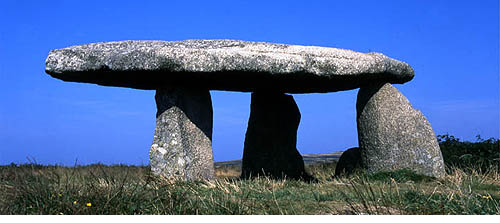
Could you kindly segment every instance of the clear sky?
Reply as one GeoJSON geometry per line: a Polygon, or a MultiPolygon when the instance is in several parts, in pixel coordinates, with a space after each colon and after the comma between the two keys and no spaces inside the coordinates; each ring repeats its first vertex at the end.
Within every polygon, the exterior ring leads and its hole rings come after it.
{"type": "MultiPolygon", "coordinates": [[[[44,72],[45,60],[50,50],[86,43],[126,40],[162,40],[169,41],[191,39],[228,39],[343,48],[363,52],[380,52],[390,57],[409,63],[415,69],[415,79],[403,85],[395,85],[428,119],[437,134],[449,134],[464,140],[474,141],[476,135],[499,138],[499,1],[435,1],[416,0],[412,1],[256,1],[114,1],[25,1],[5,0],[0,5],[0,164],[36,162],[43,164],[61,164],[66,165],[95,163],[114,164],[149,164],[148,152],[153,138],[156,110],[153,91],[149,91],[67,82],[52,78],[44,72]]],[[[298,150],[302,153],[324,153],[338,151],[357,146],[356,117],[355,106],[357,90],[333,93],[294,95],[302,115],[298,133],[298,150]]],[[[250,105],[250,93],[211,91],[214,110],[213,148],[216,161],[241,159],[250,105]]]]}

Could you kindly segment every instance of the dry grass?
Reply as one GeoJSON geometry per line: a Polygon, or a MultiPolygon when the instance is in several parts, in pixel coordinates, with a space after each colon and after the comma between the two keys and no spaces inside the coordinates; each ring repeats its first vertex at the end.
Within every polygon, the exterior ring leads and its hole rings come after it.
{"type": "Polygon", "coordinates": [[[151,176],[147,167],[93,165],[89,166],[71,168],[48,166],[0,166],[0,214],[230,214],[395,214],[500,214],[500,177],[497,171],[482,173],[454,168],[445,178],[439,180],[422,177],[406,171],[375,175],[367,175],[361,172],[350,177],[332,178],[335,167],[334,163],[318,165],[306,166],[306,171],[318,179],[318,183],[310,183],[292,180],[274,180],[263,176],[250,180],[239,180],[240,168],[235,165],[216,169],[218,180],[207,182],[181,182],[155,178],[151,176]],[[85,205],[91,203],[91,208],[85,205]]]}
{"type": "Polygon", "coordinates": [[[222,179],[227,178],[236,178],[240,177],[241,173],[241,166],[235,165],[227,165],[229,166],[224,166],[216,168],[215,171],[217,177],[222,179]]]}

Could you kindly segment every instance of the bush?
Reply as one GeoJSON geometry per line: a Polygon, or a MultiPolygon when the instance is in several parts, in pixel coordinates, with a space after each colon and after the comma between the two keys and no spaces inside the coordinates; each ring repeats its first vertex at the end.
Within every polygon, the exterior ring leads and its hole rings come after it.
{"type": "Polygon", "coordinates": [[[456,167],[465,170],[469,170],[474,169],[481,172],[487,171],[493,168],[500,171],[500,140],[492,138],[485,140],[478,135],[477,138],[477,142],[461,142],[460,139],[454,137],[447,134],[445,135],[438,135],[438,140],[445,164],[448,167],[456,167]]]}

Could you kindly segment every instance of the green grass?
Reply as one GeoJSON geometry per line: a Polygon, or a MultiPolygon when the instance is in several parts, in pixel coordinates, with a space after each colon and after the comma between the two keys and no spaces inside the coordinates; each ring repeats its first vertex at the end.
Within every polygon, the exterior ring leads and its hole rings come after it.
{"type": "Polygon", "coordinates": [[[431,177],[426,176],[417,174],[414,172],[408,169],[402,169],[404,170],[400,170],[391,172],[381,172],[374,174],[365,176],[370,180],[375,181],[394,181],[400,183],[409,182],[407,181],[418,182],[429,182],[433,180],[433,178],[431,177]]]}
{"type": "Polygon", "coordinates": [[[252,180],[241,180],[227,175],[232,171],[236,174],[238,170],[217,170],[226,174],[213,182],[174,182],[151,177],[148,167],[142,166],[109,166],[101,165],[79,166],[71,168],[56,166],[22,165],[0,166],[0,214],[47,214],[51,215],[92,214],[173,214],[177,215],[192,214],[227,215],[268,214],[272,215],[289,214],[500,214],[500,175],[495,171],[484,173],[464,171],[455,168],[444,178],[439,180],[421,176],[407,170],[369,175],[360,172],[347,178],[331,178],[335,164],[308,166],[307,170],[320,180],[316,184],[292,180],[274,180],[267,178],[259,178],[252,180]]]}
{"type": "Polygon", "coordinates": [[[306,171],[319,180],[313,183],[291,180],[275,180],[263,177],[250,180],[238,180],[241,170],[240,166],[228,166],[216,169],[217,180],[206,182],[176,182],[151,176],[148,166],[100,165],[76,166],[71,168],[58,166],[24,165],[0,166],[0,214],[44,214],[48,215],[103,214],[151,214],[174,215],[196,214],[215,215],[238,215],[261,214],[269,215],[292,214],[426,214],[500,214],[500,140],[496,139],[483,140],[478,136],[478,142],[462,142],[452,136],[438,136],[448,174],[440,180],[416,174],[410,170],[403,170],[392,172],[383,172],[370,175],[358,170],[350,177],[332,178],[336,164],[323,164],[306,166],[306,171]]]}

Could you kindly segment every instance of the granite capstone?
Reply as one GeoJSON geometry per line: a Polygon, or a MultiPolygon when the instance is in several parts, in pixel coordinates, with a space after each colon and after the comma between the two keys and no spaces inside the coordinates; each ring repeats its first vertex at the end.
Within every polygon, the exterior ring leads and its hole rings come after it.
{"type": "Polygon", "coordinates": [[[404,83],[411,80],[414,75],[413,69],[407,64],[378,53],[361,53],[350,50],[312,46],[305,46],[231,40],[187,40],[183,41],[124,41],[87,44],[52,50],[46,59],[46,72],[53,77],[66,81],[93,83],[108,86],[114,86],[144,89],[156,89],[168,86],[202,88],[213,90],[222,90],[252,92],[266,90],[295,93],[331,92],[358,88],[364,84],[380,81],[395,83],[404,83]]]}

